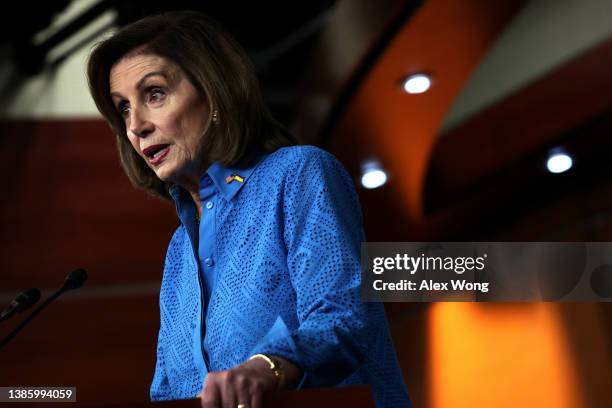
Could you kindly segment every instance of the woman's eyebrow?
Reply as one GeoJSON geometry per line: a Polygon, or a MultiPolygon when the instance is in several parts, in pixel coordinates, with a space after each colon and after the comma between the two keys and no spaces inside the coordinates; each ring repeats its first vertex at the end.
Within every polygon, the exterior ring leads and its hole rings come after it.
{"type": "MultiPolygon", "coordinates": [[[[140,90],[143,86],[144,82],[150,77],[155,76],[161,76],[165,78],[167,80],[169,79],[169,75],[164,71],[154,71],[144,75],[137,83],[136,85],[136,89],[140,90]]],[[[111,92],[110,95],[112,97],[122,97],[120,93],[116,92],[111,92]]]]}
{"type": "Polygon", "coordinates": [[[156,71],[145,74],[137,83],[136,86],[137,89],[141,89],[146,79],[153,76],[161,76],[167,79],[169,78],[168,74],[164,71],[156,71]]]}

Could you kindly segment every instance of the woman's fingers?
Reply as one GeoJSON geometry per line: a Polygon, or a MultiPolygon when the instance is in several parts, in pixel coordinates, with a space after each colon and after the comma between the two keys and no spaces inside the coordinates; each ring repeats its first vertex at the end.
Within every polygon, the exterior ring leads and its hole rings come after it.
{"type": "Polygon", "coordinates": [[[241,370],[236,370],[233,378],[232,379],[233,389],[235,390],[236,394],[237,403],[244,405],[249,408],[251,408],[250,399],[250,392],[249,387],[252,381],[248,374],[241,370]]]}
{"type": "Polygon", "coordinates": [[[250,404],[247,408],[262,408],[263,406],[263,395],[264,391],[259,382],[258,384],[253,384],[253,387],[251,387],[250,396],[250,404]]]}
{"type": "Polygon", "coordinates": [[[219,384],[217,380],[218,373],[210,372],[206,377],[203,389],[200,394],[201,400],[201,408],[217,408],[221,407],[221,393],[219,389],[219,384]]]}
{"type": "Polygon", "coordinates": [[[236,408],[238,403],[240,403],[240,400],[237,401],[236,384],[235,386],[237,374],[232,370],[221,372],[218,378],[221,383],[220,385],[223,408],[236,408]]]}
{"type": "Polygon", "coordinates": [[[202,408],[236,408],[240,403],[248,408],[262,408],[262,400],[264,392],[276,390],[277,380],[266,364],[255,361],[249,361],[226,371],[218,372],[208,372],[201,396],[202,400],[202,408]]]}

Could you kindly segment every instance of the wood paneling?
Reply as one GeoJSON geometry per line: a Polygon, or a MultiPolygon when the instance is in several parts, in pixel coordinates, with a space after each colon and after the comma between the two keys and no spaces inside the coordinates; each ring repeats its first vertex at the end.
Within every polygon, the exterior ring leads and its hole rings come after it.
{"type": "Polygon", "coordinates": [[[165,251],[173,230],[178,225],[173,204],[150,196],[133,188],[120,167],[113,137],[105,123],[99,120],[8,122],[0,124],[0,170],[4,176],[3,193],[0,203],[0,256],[1,292],[19,291],[29,286],[52,288],[59,286],[68,272],[77,267],[82,267],[89,271],[90,285],[147,282],[160,280],[165,251]]]}
{"type": "MultiPolygon", "coordinates": [[[[0,351],[0,385],[5,386],[77,386],[77,401],[93,403],[130,402],[147,401],[149,387],[154,370],[157,333],[159,322],[157,295],[142,296],[111,296],[95,299],[61,300],[49,306],[18,335],[0,351]]],[[[0,325],[0,336],[4,337],[21,320],[21,316],[0,325]]]]}

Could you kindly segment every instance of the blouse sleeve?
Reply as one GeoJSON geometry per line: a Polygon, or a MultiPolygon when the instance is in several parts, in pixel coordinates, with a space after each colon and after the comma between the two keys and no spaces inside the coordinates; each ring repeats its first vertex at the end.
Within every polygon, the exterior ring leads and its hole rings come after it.
{"type": "Polygon", "coordinates": [[[171,400],[173,395],[166,369],[166,364],[164,348],[167,343],[167,331],[168,333],[167,322],[168,318],[166,310],[164,291],[168,278],[165,272],[168,270],[169,262],[169,254],[176,252],[177,242],[177,237],[180,232],[180,228],[175,231],[172,237],[169,244],[164,265],[164,277],[163,275],[159,299],[160,319],[160,327],[158,333],[156,353],[156,364],[153,378],[149,392],[151,401],[171,400]]]}
{"type": "Polygon", "coordinates": [[[368,322],[372,310],[368,303],[361,302],[360,291],[361,279],[360,256],[360,243],[364,238],[360,208],[352,181],[344,168],[331,154],[313,147],[304,147],[296,151],[295,168],[285,182],[284,203],[284,236],[287,252],[287,262],[290,279],[296,293],[299,324],[298,328],[261,346],[257,352],[278,355],[296,363],[304,370],[306,383],[310,386],[331,386],[337,384],[354,372],[364,360],[373,327],[368,322]]]}
{"type": "Polygon", "coordinates": [[[166,371],[163,348],[165,334],[164,319],[162,315],[161,320],[160,329],[158,335],[157,350],[155,370],[152,382],[150,388],[150,397],[151,401],[155,401],[166,400],[170,398],[171,392],[166,371]]]}
{"type": "Polygon", "coordinates": [[[157,356],[154,376],[150,388],[150,397],[151,401],[167,400],[171,394],[167,374],[166,376],[165,365],[162,348],[163,341],[162,337],[164,333],[160,327],[160,330],[158,336],[157,356]]]}

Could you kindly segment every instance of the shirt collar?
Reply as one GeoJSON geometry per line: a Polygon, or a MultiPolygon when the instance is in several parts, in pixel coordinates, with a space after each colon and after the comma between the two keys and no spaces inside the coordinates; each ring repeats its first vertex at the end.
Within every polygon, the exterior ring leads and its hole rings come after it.
{"type": "MultiPolygon", "coordinates": [[[[209,166],[206,172],[201,175],[200,182],[201,187],[204,180],[208,176],[213,182],[220,195],[228,201],[231,201],[234,197],[247,182],[257,166],[269,154],[265,153],[258,156],[247,166],[225,167],[220,163],[216,162],[209,166]]],[[[189,196],[189,194],[181,187],[177,185],[171,185],[169,192],[175,202],[179,202],[184,195],[189,196]]]]}

